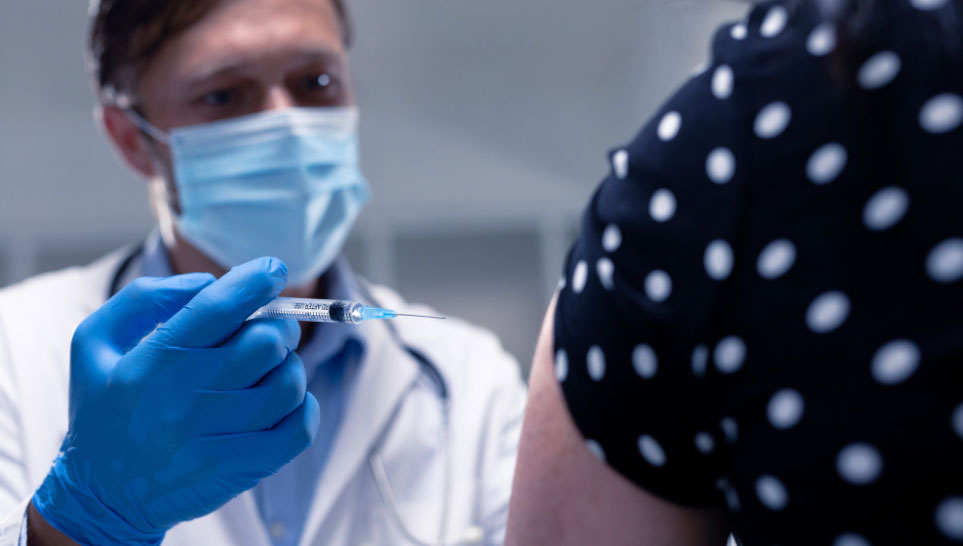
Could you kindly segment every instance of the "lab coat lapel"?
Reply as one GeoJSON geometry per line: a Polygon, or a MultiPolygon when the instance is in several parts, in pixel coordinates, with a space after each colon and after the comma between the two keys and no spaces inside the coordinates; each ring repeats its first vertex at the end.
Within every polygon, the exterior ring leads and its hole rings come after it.
{"type": "Polygon", "coordinates": [[[249,490],[234,499],[221,508],[217,513],[224,517],[220,520],[224,525],[224,532],[231,537],[231,544],[237,545],[264,546],[271,546],[272,542],[256,505],[253,493],[249,490]]]}
{"type": "Polygon", "coordinates": [[[417,365],[404,348],[391,336],[386,325],[379,321],[369,321],[356,326],[369,343],[359,373],[358,382],[348,403],[348,408],[317,487],[300,542],[300,546],[307,546],[313,542],[330,510],[349,482],[354,479],[365,463],[370,449],[380,435],[418,375],[417,365]]]}

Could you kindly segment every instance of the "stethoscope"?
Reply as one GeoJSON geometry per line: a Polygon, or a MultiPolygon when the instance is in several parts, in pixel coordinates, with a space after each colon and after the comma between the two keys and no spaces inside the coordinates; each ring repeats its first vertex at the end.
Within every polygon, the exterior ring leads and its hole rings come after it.
{"type": "MultiPolygon", "coordinates": [[[[442,509],[437,538],[433,541],[426,541],[416,536],[405,522],[390,484],[381,454],[383,445],[399,414],[396,410],[369,450],[367,456],[368,468],[373,478],[380,497],[392,521],[407,541],[418,546],[445,546],[444,538],[446,534],[451,492],[451,470],[452,466],[450,432],[450,396],[446,381],[436,365],[420,350],[404,343],[394,325],[387,321],[383,321],[393,339],[417,364],[422,375],[432,383],[440,405],[442,417],[441,440],[443,444],[444,473],[442,489],[442,509]]],[[[108,299],[118,292],[131,266],[143,252],[142,244],[128,254],[117,268],[109,286],[108,299]]],[[[482,543],[484,533],[480,526],[473,525],[468,528],[461,539],[449,546],[465,546],[482,543]]],[[[359,289],[368,304],[381,307],[363,282],[359,282],[359,289]]]]}

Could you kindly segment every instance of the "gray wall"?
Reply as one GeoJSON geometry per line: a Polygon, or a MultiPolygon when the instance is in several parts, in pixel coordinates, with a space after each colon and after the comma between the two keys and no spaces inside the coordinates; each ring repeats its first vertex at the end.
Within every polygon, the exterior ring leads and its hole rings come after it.
{"type": "MultiPolygon", "coordinates": [[[[598,180],[606,173],[605,151],[628,140],[658,105],[705,57],[713,27],[723,20],[740,17],[747,7],[741,3],[635,0],[349,0],[356,20],[358,40],[352,57],[362,110],[364,164],[376,197],[362,217],[346,252],[358,270],[374,280],[393,285],[409,298],[432,304],[443,313],[467,318],[498,332],[507,348],[527,367],[542,313],[560,272],[562,258],[576,232],[577,216],[598,180]]],[[[92,97],[84,70],[82,49],[87,20],[87,3],[77,0],[3,0],[0,9],[0,287],[36,273],[87,262],[115,246],[142,238],[152,225],[143,184],[118,164],[92,121],[92,97]]]]}

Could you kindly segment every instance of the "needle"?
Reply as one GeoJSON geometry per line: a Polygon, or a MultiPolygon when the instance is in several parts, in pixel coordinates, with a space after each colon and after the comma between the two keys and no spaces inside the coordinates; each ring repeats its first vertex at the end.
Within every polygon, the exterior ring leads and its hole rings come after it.
{"type": "Polygon", "coordinates": [[[445,317],[431,316],[423,315],[409,314],[397,313],[397,316],[413,317],[420,318],[427,318],[432,319],[443,320],[447,319],[445,317]]]}

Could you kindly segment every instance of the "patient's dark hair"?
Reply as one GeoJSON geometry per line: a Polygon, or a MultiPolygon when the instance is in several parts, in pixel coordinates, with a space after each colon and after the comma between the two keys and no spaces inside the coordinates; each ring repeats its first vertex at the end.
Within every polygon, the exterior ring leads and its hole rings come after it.
{"type": "MultiPolygon", "coordinates": [[[[167,40],[191,27],[212,11],[222,0],[101,0],[95,1],[90,27],[89,47],[88,51],[90,68],[98,91],[101,95],[117,92],[134,92],[137,81],[143,71],[167,40]]],[[[343,41],[346,45],[350,44],[352,36],[350,23],[344,0],[328,0],[333,3],[339,22],[343,41]]]]}
{"type": "Polygon", "coordinates": [[[963,23],[960,0],[949,0],[932,14],[939,19],[939,30],[934,32],[932,26],[923,27],[919,22],[920,10],[910,7],[908,0],[800,0],[814,3],[822,18],[836,24],[841,47],[837,49],[838,54],[849,60],[850,64],[863,61],[865,56],[875,52],[881,43],[890,43],[893,35],[899,31],[912,33],[917,46],[945,60],[959,61],[963,54],[963,23]]]}
{"type": "Polygon", "coordinates": [[[788,0],[809,3],[816,7],[820,19],[835,25],[837,43],[831,55],[832,69],[839,87],[847,92],[858,136],[856,140],[860,156],[875,158],[869,165],[868,175],[882,181],[904,171],[902,150],[904,133],[892,120],[906,108],[904,95],[893,86],[871,93],[862,92],[857,82],[858,69],[868,58],[882,50],[901,46],[914,49],[927,65],[918,68],[911,83],[923,75],[959,84],[961,77],[958,68],[963,62],[963,0],[949,0],[933,9],[932,13],[912,7],[910,0],[788,0]]]}

